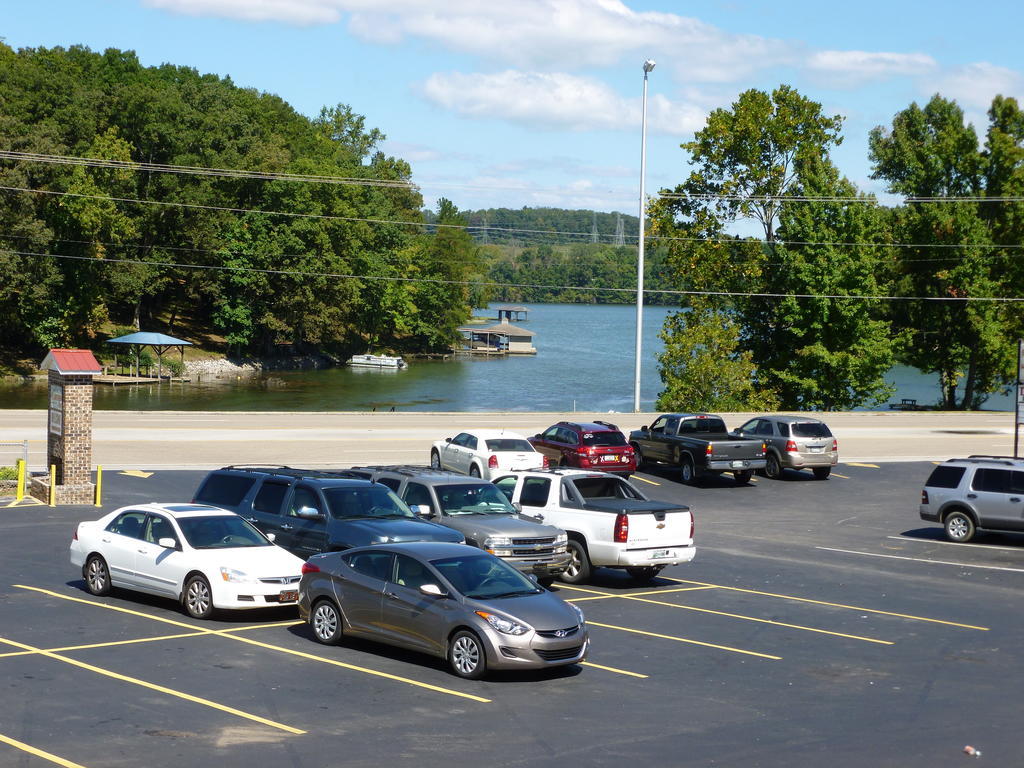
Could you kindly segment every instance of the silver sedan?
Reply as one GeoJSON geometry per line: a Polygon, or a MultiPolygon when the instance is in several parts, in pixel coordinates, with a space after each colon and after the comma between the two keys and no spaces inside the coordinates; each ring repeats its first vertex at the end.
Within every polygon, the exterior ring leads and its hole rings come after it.
{"type": "Polygon", "coordinates": [[[446,658],[455,674],[472,680],[482,677],[488,669],[524,669],[552,667],[582,662],[590,644],[582,610],[544,589],[495,556],[466,545],[435,542],[412,542],[386,545],[378,545],[316,555],[305,564],[299,587],[300,617],[308,621],[317,642],[335,644],[348,634],[446,658]]]}

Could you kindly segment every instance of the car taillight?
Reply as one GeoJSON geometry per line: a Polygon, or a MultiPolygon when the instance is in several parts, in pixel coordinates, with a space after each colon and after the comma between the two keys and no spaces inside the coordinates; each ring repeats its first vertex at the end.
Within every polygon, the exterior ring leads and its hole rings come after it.
{"type": "Polygon", "coordinates": [[[713,447],[711,443],[709,443],[706,448],[706,455],[710,457],[713,453],[713,447]]]}
{"type": "Polygon", "coordinates": [[[623,513],[619,513],[616,518],[614,532],[614,542],[619,543],[626,543],[628,540],[628,527],[629,529],[628,515],[623,513]]]}
{"type": "Polygon", "coordinates": [[[929,503],[929,499],[928,494],[926,490],[922,490],[921,495],[921,504],[925,504],[925,505],[929,503]]]}
{"type": "Polygon", "coordinates": [[[792,440],[788,440],[785,447],[785,452],[799,452],[796,443],[792,440]]]}
{"type": "Polygon", "coordinates": [[[498,468],[498,457],[492,454],[488,460],[488,467],[492,469],[498,468]]]}
{"type": "Polygon", "coordinates": [[[543,468],[549,468],[550,466],[550,461],[548,456],[544,454],[543,459],[543,465],[542,463],[543,468]]]}
{"type": "Polygon", "coordinates": [[[837,439],[833,439],[832,444],[832,451],[834,452],[838,450],[838,444],[837,439]]]}
{"type": "Polygon", "coordinates": [[[301,573],[303,574],[320,572],[320,568],[314,564],[307,562],[302,565],[301,569],[301,573]]]}
{"type": "Polygon", "coordinates": [[[78,539],[78,530],[76,525],[73,536],[73,541],[77,541],[78,539]]]}

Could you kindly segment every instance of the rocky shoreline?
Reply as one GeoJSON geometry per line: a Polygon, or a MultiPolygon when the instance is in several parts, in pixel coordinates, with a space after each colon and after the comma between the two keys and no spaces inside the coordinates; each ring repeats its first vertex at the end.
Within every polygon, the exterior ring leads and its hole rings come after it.
{"type": "Polygon", "coordinates": [[[198,380],[216,378],[232,378],[244,376],[256,376],[270,370],[312,370],[328,368],[339,365],[340,361],[325,356],[312,355],[278,358],[216,358],[186,361],[184,365],[184,376],[198,380]]]}

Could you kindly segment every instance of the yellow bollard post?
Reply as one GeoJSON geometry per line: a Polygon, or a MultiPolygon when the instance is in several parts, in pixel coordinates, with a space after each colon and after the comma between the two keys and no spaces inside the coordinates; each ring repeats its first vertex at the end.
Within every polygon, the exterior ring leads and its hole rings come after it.
{"type": "Polygon", "coordinates": [[[25,492],[26,470],[26,463],[24,459],[18,459],[16,463],[17,471],[16,501],[20,501],[24,498],[25,492]]]}
{"type": "Polygon", "coordinates": [[[55,506],[55,496],[56,474],[56,466],[51,464],[50,471],[50,477],[48,497],[48,505],[52,507],[55,506]]]}
{"type": "Polygon", "coordinates": [[[96,481],[95,486],[95,491],[94,506],[101,507],[102,481],[102,465],[97,465],[96,481]]]}

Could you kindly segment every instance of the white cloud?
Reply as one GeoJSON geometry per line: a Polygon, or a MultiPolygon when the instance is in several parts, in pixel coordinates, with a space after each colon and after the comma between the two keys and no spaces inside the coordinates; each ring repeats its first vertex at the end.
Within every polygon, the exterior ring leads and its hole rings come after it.
{"type": "Polygon", "coordinates": [[[256,21],[281,21],[298,26],[332,24],[340,21],[344,3],[333,0],[143,0],[145,5],[194,16],[208,16],[256,21]]]}
{"type": "Polygon", "coordinates": [[[907,54],[882,52],[848,51],[826,50],[812,54],[805,65],[810,72],[835,87],[853,87],[869,82],[904,76],[919,76],[936,70],[938,66],[935,60],[926,54],[914,53],[907,54]]]}
{"type": "MultiPolygon", "coordinates": [[[[954,99],[963,107],[987,110],[994,96],[1001,94],[1007,96],[1024,97],[1024,76],[1019,72],[984,62],[976,62],[968,65],[936,79],[921,82],[922,91],[930,96],[936,92],[947,98],[954,99]]],[[[984,124],[984,120],[975,125],[984,124]]]]}
{"type": "MultiPolygon", "coordinates": [[[[605,84],[595,79],[562,73],[543,73],[509,70],[493,74],[434,73],[421,86],[421,92],[427,100],[443,108],[466,117],[482,119],[503,119],[537,128],[583,130],[634,130],[639,127],[641,118],[641,100],[621,97],[605,84]]],[[[703,109],[673,103],[659,93],[648,101],[648,128],[653,133],[689,134],[703,126],[706,115],[703,109]]]]}

